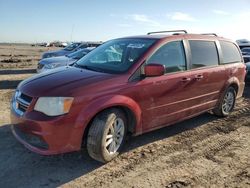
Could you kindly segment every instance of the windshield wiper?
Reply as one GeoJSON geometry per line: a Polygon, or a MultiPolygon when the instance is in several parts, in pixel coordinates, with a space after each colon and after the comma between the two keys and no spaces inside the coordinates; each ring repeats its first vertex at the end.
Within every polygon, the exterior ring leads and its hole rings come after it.
{"type": "Polygon", "coordinates": [[[98,72],[106,72],[104,71],[103,70],[103,69],[95,67],[84,65],[80,65],[76,63],[75,62],[74,66],[79,68],[83,68],[84,69],[93,71],[98,72]]]}

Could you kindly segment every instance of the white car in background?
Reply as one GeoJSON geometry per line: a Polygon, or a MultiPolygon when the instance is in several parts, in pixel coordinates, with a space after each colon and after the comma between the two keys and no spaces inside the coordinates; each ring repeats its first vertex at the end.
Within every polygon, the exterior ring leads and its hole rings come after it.
{"type": "Polygon", "coordinates": [[[83,57],[95,48],[96,47],[91,47],[87,48],[81,49],[75,52],[68,54],[64,56],[53,57],[49,58],[42,59],[38,62],[37,73],[45,72],[46,71],[57,68],[58,67],[71,65],[75,63],[77,61],[83,57]]]}

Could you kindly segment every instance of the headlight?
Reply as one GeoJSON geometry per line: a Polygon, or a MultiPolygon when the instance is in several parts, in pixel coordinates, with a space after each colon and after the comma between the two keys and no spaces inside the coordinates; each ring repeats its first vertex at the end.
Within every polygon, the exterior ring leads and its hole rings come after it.
{"type": "Polygon", "coordinates": [[[44,68],[49,69],[53,69],[57,67],[61,66],[61,63],[53,63],[49,64],[45,64],[44,68]]]}
{"type": "Polygon", "coordinates": [[[34,110],[41,112],[49,116],[56,116],[68,113],[72,104],[74,98],[70,97],[40,97],[37,101],[35,105],[34,110]]]}

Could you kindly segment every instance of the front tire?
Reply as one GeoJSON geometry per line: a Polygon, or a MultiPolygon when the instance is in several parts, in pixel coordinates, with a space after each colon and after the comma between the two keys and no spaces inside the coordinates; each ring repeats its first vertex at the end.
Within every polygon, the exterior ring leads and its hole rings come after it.
{"type": "Polygon", "coordinates": [[[101,162],[106,163],[110,161],[116,157],[119,154],[122,147],[124,143],[127,130],[127,121],[126,117],[122,111],[114,108],[114,109],[107,110],[103,112],[102,112],[95,117],[91,125],[88,133],[87,142],[87,149],[90,156],[96,160],[100,161],[101,162]]]}
{"type": "Polygon", "coordinates": [[[233,110],[235,105],[236,99],[236,92],[234,88],[230,86],[226,91],[223,97],[219,103],[219,105],[213,110],[214,114],[221,117],[225,117],[229,115],[233,110]]]}

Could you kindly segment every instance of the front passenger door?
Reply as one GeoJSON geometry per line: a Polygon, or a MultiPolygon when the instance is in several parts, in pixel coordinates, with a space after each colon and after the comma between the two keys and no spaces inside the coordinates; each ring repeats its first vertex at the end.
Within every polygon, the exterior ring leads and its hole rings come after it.
{"type": "Polygon", "coordinates": [[[143,98],[141,106],[143,106],[144,110],[142,114],[143,127],[143,131],[147,131],[164,126],[167,124],[170,124],[186,116],[187,112],[184,110],[189,108],[190,105],[188,100],[192,94],[190,92],[190,73],[186,71],[187,67],[185,52],[184,47],[182,41],[173,41],[167,43],[159,48],[147,61],[146,64],[162,64],[166,67],[165,74],[161,76],[155,77],[149,77],[139,82],[140,89],[140,94],[141,98],[143,98]]]}

